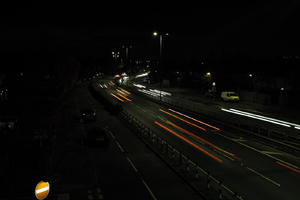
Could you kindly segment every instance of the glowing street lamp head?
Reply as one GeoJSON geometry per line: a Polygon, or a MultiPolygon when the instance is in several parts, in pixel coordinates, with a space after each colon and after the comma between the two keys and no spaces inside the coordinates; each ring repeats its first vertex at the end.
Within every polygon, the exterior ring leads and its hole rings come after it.
{"type": "Polygon", "coordinates": [[[206,73],[207,76],[211,76],[211,73],[209,72],[206,73]]]}
{"type": "Polygon", "coordinates": [[[249,73],[249,77],[252,77],[254,75],[250,74],[249,73]]]}
{"type": "Polygon", "coordinates": [[[159,33],[155,31],[154,33],[153,31],[153,36],[157,36],[158,34],[159,33]]]}

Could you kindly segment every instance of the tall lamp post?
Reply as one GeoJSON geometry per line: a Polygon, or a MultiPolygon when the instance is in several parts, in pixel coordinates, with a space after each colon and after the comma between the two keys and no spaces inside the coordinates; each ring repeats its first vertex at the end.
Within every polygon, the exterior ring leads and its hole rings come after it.
{"type": "Polygon", "coordinates": [[[153,31],[153,36],[155,37],[159,37],[159,44],[160,48],[159,46],[160,51],[159,49],[160,53],[159,54],[160,66],[161,70],[160,68],[160,102],[162,98],[161,97],[162,80],[163,66],[162,50],[163,46],[163,37],[165,37],[170,35],[167,33],[159,33],[155,31],[154,33],[153,31]]]}

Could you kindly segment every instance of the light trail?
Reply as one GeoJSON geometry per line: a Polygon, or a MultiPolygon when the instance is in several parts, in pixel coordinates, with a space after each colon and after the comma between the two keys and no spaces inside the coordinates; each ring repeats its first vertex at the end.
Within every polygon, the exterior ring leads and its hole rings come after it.
{"type": "Polygon", "coordinates": [[[208,156],[221,163],[223,162],[223,160],[213,155],[204,149],[200,147],[194,143],[190,141],[184,137],[175,132],[167,127],[156,121],[154,123],[164,129],[171,133],[179,138],[192,146],[208,156]]]}
{"type": "Polygon", "coordinates": [[[221,109],[221,110],[227,112],[239,115],[245,116],[250,118],[257,119],[259,120],[268,122],[283,126],[288,127],[292,127],[289,125],[273,121],[267,119],[259,118],[254,116],[248,115],[250,114],[245,114],[230,110],[222,108],[221,109]]]}
{"type": "Polygon", "coordinates": [[[173,112],[183,116],[197,122],[205,125],[219,131],[221,129],[219,128],[218,128],[209,124],[206,123],[193,118],[177,111],[171,109],[167,109],[173,112]]]}
{"type": "Polygon", "coordinates": [[[265,119],[266,119],[277,122],[282,123],[293,126],[300,126],[299,124],[297,124],[281,120],[277,119],[264,116],[251,113],[243,111],[242,111],[235,109],[230,109],[230,110],[245,114],[246,114],[260,118],[265,119]]]}
{"type": "Polygon", "coordinates": [[[300,174],[300,170],[290,166],[281,162],[277,161],[276,162],[277,164],[290,170],[299,174],[300,174]]]}
{"type": "Polygon", "coordinates": [[[165,112],[164,113],[169,115],[173,117],[189,124],[200,129],[201,130],[206,131],[206,129],[195,124],[188,121],[177,116],[173,114],[168,112],[161,109],[160,110],[161,112],[165,112]]]}
{"type": "Polygon", "coordinates": [[[123,98],[127,100],[128,101],[132,101],[132,100],[126,97],[119,93],[116,94],[123,98]]]}
{"type": "Polygon", "coordinates": [[[125,101],[112,93],[111,94],[112,96],[123,102],[125,101]]]}
{"type": "Polygon", "coordinates": [[[115,90],[122,94],[127,95],[126,93],[118,89],[115,90]]]}
{"type": "Polygon", "coordinates": [[[169,121],[167,121],[165,122],[171,125],[181,131],[191,136],[208,145],[232,157],[238,160],[242,160],[241,159],[237,157],[233,154],[219,147],[204,139],[189,131],[181,127],[176,125],[173,123],[169,121]]]}
{"type": "Polygon", "coordinates": [[[131,93],[124,89],[119,87],[119,89],[126,93],[126,94],[130,95],[131,93]]]}

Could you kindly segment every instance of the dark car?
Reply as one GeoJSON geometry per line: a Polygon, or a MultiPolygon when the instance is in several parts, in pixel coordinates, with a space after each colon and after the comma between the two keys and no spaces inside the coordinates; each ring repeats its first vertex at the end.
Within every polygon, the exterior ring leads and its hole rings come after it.
{"type": "Polygon", "coordinates": [[[12,117],[0,117],[0,132],[5,132],[3,131],[11,132],[15,131],[17,127],[18,123],[18,120],[16,118],[12,117]]]}
{"type": "Polygon", "coordinates": [[[92,147],[107,147],[109,144],[109,139],[107,135],[107,131],[105,129],[96,127],[91,129],[87,132],[86,142],[85,142],[87,146],[92,147]]]}
{"type": "Polygon", "coordinates": [[[85,110],[81,110],[80,113],[80,122],[83,123],[96,121],[96,111],[92,109],[83,109],[85,110]]]}

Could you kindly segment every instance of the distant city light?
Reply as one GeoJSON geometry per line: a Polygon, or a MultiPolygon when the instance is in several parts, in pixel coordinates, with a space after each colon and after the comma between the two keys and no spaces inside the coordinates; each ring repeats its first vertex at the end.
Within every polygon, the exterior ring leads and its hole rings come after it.
{"type": "Polygon", "coordinates": [[[153,36],[157,36],[159,34],[157,32],[153,32],[153,36]]]}
{"type": "Polygon", "coordinates": [[[250,72],[249,77],[253,77],[253,76],[250,72]]]}
{"type": "Polygon", "coordinates": [[[214,86],[216,86],[216,83],[214,82],[211,84],[214,86]]]}
{"type": "Polygon", "coordinates": [[[206,76],[211,76],[211,74],[212,73],[208,72],[207,71],[206,76]]]}
{"type": "Polygon", "coordinates": [[[284,88],[283,87],[279,90],[284,91],[284,88]]]}
{"type": "Polygon", "coordinates": [[[112,52],[112,55],[114,55],[114,52],[112,52]]]}

